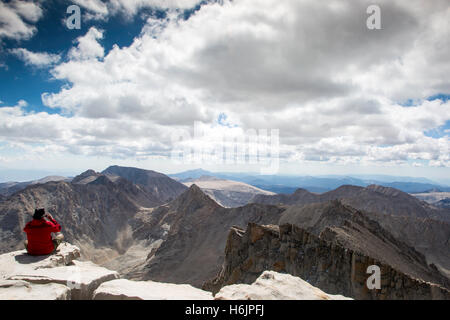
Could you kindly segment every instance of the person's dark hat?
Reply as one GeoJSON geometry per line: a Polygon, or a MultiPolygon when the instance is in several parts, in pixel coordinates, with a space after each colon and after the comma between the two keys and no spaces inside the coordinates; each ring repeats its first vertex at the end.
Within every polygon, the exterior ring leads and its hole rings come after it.
{"type": "Polygon", "coordinates": [[[36,220],[42,219],[42,218],[45,214],[45,209],[41,208],[42,209],[35,209],[34,216],[33,214],[33,219],[38,219],[36,220]]]}

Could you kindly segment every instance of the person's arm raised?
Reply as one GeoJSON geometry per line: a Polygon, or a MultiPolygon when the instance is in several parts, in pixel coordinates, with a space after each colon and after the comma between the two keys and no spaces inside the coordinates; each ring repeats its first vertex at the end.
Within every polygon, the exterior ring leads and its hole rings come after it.
{"type": "Polygon", "coordinates": [[[46,215],[49,220],[49,222],[52,226],[51,225],[52,229],[51,233],[52,232],[60,232],[61,230],[61,225],[55,220],[54,220],[53,216],[49,213],[46,214],[46,215]]]}

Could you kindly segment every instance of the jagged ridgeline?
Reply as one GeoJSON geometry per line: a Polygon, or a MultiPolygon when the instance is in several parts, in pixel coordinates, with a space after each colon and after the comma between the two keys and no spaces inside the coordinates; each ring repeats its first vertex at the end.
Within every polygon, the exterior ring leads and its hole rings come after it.
{"type": "Polygon", "coordinates": [[[238,207],[225,208],[212,199],[211,186],[215,188],[218,180],[209,177],[204,191],[193,182],[189,187],[160,173],[142,169],[113,166],[100,173],[89,170],[72,179],[30,184],[0,200],[0,249],[2,253],[22,249],[25,234],[21,231],[36,207],[46,207],[62,225],[66,240],[80,247],[82,259],[92,261],[120,273],[122,277],[134,280],[150,280],[178,284],[187,284],[217,292],[224,284],[251,284],[265,271],[271,270],[298,276],[327,293],[367,299],[405,299],[410,298],[437,299],[448,298],[450,261],[450,233],[448,209],[431,206],[398,190],[377,186],[361,187],[345,186],[320,195],[300,189],[292,195],[269,194],[237,184],[226,183],[228,195],[233,185],[240,186],[234,203],[250,202],[238,207]],[[367,263],[379,263],[385,273],[382,279],[385,290],[373,294],[364,291],[361,282],[366,275],[361,271],[367,263]],[[298,240],[299,234],[310,239],[316,239],[312,243],[298,240]],[[307,258],[300,259],[298,255],[302,250],[307,258]],[[255,241],[255,232],[264,236],[255,241]],[[252,193],[251,197],[242,194],[247,190],[252,193]]]}
{"type": "Polygon", "coordinates": [[[6,252],[22,248],[25,235],[22,230],[26,222],[31,219],[30,214],[38,207],[43,207],[50,211],[63,227],[63,231],[67,240],[81,247],[84,258],[91,258],[97,262],[101,262],[109,257],[123,253],[133,241],[132,231],[130,225],[137,214],[146,208],[152,208],[171,200],[181,194],[187,187],[162,174],[152,171],[114,166],[107,169],[102,173],[89,170],[72,179],[72,181],[54,181],[42,184],[33,184],[11,195],[5,200],[0,203],[0,252],[6,252]]]}

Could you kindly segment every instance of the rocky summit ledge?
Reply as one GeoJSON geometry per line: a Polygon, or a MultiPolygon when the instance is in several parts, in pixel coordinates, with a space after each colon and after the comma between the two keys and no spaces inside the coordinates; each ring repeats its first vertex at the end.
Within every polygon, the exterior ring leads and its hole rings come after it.
{"type": "Polygon", "coordinates": [[[15,251],[0,255],[0,278],[2,279],[14,273],[21,272],[26,272],[30,270],[46,269],[61,266],[66,266],[72,263],[72,261],[80,257],[80,249],[77,247],[68,243],[62,243],[58,248],[57,252],[49,255],[35,256],[30,255],[24,250],[15,251]]]}
{"type": "Polygon", "coordinates": [[[225,286],[215,295],[215,300],[353,300],[341,295],[330,295],[317,288],[300,278],[288,274],[284,274],[273,271],[264,271],[257,280],[250,285],[246,284],[237,284],[225,286]]]}
{"type": "Polygon", "coordinates": [[[71,292],[70,288],[64,285],[60,284],[53,283],[43,284],[33,284],[25,281],[19,280],[0,280],[0,300],[71,300],[71,292]]]}
{"type": "MultiPolygon", "coordinates": [[[[215,300],[347,300],[352,299],[339,295],[330,295],[315,287],[300,278],[287,274],[283,274],[272,271],[265,271],[252,285],[240,284],[230,285],[222,288],[218,294],[214,297],[215,300]]],[[[201,290],[185,284],[172,284],[149,281],[132,281],[124,279],[119,279],[106,282],[102,284],[95,290],[93,300],[211,300],[213,297],[211,292],[201,290]]]]}
{"type": "Polygon", "coordinates": [[[96,300],[212,300],[213,298],[210,292],[195,288],[190,285],[184,284],[176,284],[162,283],[150,281],[134,281],[123,279],[119,279],[117,280],[109,281],[102,284],[95,290],[93,299],[96,300]]]}
{"type": "MultiPolygon", "coordinates": [[[[30,256],[23,250],[7,253],[0,256],[0,300],[125,300],[210,300],[214,298],[211,292],[202,290],[186,284],[173,284],[150,281],[133,281],[119,278],[117,272],[106,269],[88,261],[79,261],[80,251],[77,247],[64,242],[55,254],[43,256],[30,256]]],[[[317,299],[322,300],[345,299],[345,297],[330,295],[312,286],[298,277],[266,270],[252,285],[239,284],[223,287],[215,298],[219,300],[254,299],[266,300],[275,299],[317,299]]]]}
{"type": "Polygon", "coordinates": [[[75,260],[80,256],[80,248],[66,243],[62,243],[55,254],[40,256],[29,256],[25,250],[16,251],[0,255],[0,299],[18,299],[22,300],[41,299],[91,299],[94,291],[101,283],[118,278],[117,272],[109,270],[89,262],[75,260]]]}

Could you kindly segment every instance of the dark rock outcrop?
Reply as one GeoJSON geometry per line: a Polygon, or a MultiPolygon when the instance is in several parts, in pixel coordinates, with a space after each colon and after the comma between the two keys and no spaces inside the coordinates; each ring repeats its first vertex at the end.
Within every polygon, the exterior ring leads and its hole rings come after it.
{"type": "MultiPolygon", "coordinates": [[[[222,269],[215,279],[207,282],[203,285],[203,289],[217,293],[222,287],[230,284],[243,283],[249,284],[256,280],[261,273],[266,270],[273,270],[279,272],[284,272],[300,277],[309,283],[331,294],[339,294],[359,299],[450,299],[450,291],[442,286],[417,279],[396,269],[384,262],[373,258],[357,250],[350,249],[345,241],[346,237],[340,237],[338,229],[326,228],[319,237],[303,229],[291,224],[265,226],[249,223],[246,230],[234,226],[228,236],[225,254],[226,258],[222,269]],[[369,275],[366,271],[369,265],[378,265],[381,270],[381,289],[367,289],[366,282],[369,275]]],[[[440,277],[436,270],[433,276],[440,277]]],[[[434,273],[431,266],[429,272],[434,273]]]]}

